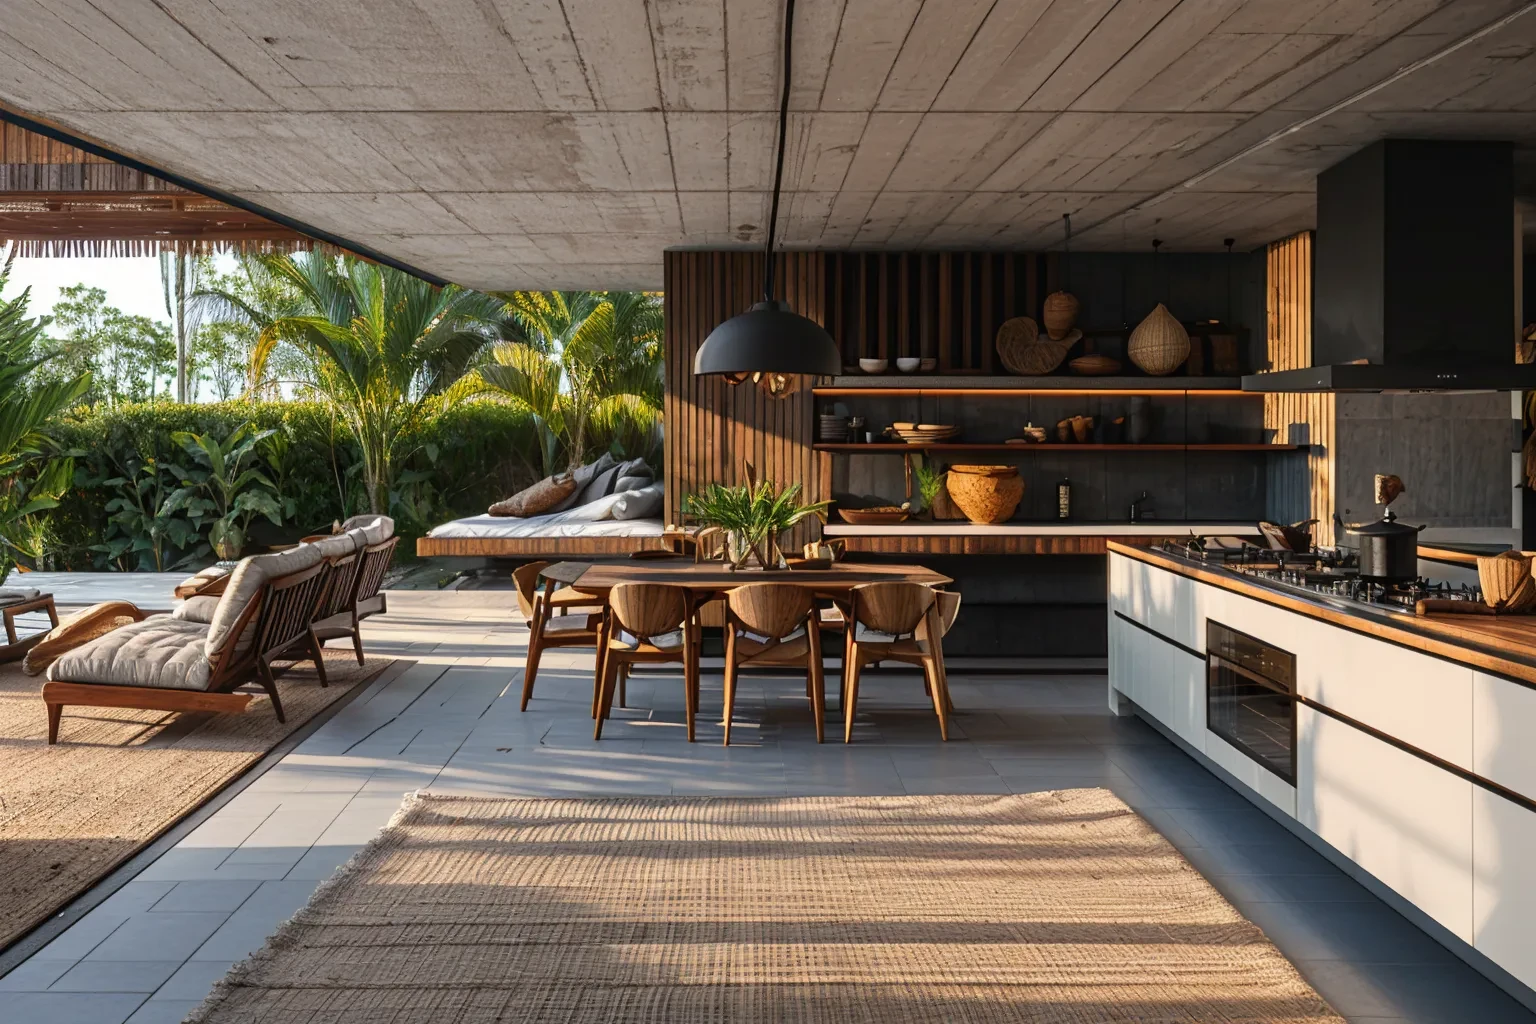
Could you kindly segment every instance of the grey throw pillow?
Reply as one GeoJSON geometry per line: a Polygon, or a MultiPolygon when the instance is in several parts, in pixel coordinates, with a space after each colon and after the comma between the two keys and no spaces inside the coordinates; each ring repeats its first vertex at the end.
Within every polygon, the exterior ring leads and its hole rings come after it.
{"type": "Polygon", "coordinates": [[[644,488],[655,481],[655,471],[642,459],[638,458],[620,465],[618,477],[614,484],[613,493],[617,493],[644,488]]]}
{"type": "Polygon", "coordinates": [[[658,482],[642,488],[625,493],[615,501],[612,511],[612,518],[616,520],[629,520],[659,517],[662,510],[664,495],[664,485],[658,482]]]}
{"type": "Polygon", "coordinates": [[[612,494],[621,469],[620,465],[612,465],[598,472],[577,496],[577,500],[574,507],[580,507],[612,494]]]}
{"type": "Polygon", "coordinates": [[[605,452],[594,462],[571,470],[570,474],[575,483],[575,489],[567,496],[549,508],[548,512],[564,511],[585,502],[582,496],[583,491],[596,475],[616,465],[616,461],[611,454],[605,452]]]}

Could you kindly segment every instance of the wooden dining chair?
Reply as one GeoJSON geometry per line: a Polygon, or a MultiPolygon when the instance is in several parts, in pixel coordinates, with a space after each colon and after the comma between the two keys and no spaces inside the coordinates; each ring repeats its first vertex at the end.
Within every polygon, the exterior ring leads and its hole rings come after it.
{"type": "Polygon", "coordinates": [[[689,588],[665,584],[631,583],[615,585],[608,594],[605,648],[600,652],[601,686],[593,738],[600,739],[603,724],[610,712],[617,682],[630,666],[639,663],[679,663],[683,665],[687,735],[689,743],[695,739],[695,721],[699,703],[699,631],[696,602],[689,588]]]}
{"type": "Polygon", "coordinates": [[[845,646],[842,704],[845,718],[845,742],[851,742],[862,668],[868,664],[885,660],[916,664],[923,670],[925,685],[938,719],[942,738],[947,741],[948,718],[951,707],[942,655],[942,638],[958,617],[960,594],[936,591],[922,584],[906,582],[870,583],[852,588],[849,594],[849,612],[845,646]]]}
{"type": "MultiPolygon", "coordinates": [[[[520,710],[525,711],[532,696],[542,652],[549,648],[582,647],[597,649],[599,641],[602,610],[602,600],[567,587],[540,589],[540,573],[552,563],[536,560],[513,571],[518,605],[530,629],[520,710]]],[[[594,679],[594,700],[599,687],[594,679]]]]}
{"type": "Polygon", "coordinates": [[[807,673],[807,694],[812,707],[818,744],[824,740],[825,693],[818,613],[810,590],[793,584],[761,583],[740,586],[728,591],[726,599],[726,644],[724,678],[724,745],[729,746],[738,669],[747,666],[803,666],[807,673]]]}

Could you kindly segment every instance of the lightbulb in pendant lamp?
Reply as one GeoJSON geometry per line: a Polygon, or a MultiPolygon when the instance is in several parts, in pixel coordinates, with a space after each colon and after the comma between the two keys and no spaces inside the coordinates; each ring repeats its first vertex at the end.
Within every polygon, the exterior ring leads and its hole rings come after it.
{"type": "Polygon", "coordinates": [[[714,328],[698,351],[694,361],[694,375],[720,374],[733,384],[752,379],[772,397],[784,397],[800,385],[802,376],[834,376],[841,372],[841,354],[831,336],[819,324],[794,312],[786,301],[773,298],[776,263],[773,248],[783,171],[792,62],[793,23],[795,0],[786,0],[783,78],[775,172],[765,250],[764,300],[714,328]]]}

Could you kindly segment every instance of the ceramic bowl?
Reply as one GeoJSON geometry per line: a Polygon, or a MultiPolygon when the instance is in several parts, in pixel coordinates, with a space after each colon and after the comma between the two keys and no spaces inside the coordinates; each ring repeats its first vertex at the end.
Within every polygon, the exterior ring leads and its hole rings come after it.
{"type": "Polygon", "coordinates": [[[877,374],[885,372],[889,365],[889,361],[885,359],[867,359],[861,358],[859,361],[859,366],[862,371],[868,374],[877,374]]]}
{"type": "Polygon", "coordinates": [[[920,358],[905,357],[896,359],[897,368],[902,372],[907,373],[915,372],[918,369],[921,362],[920,358]]]}

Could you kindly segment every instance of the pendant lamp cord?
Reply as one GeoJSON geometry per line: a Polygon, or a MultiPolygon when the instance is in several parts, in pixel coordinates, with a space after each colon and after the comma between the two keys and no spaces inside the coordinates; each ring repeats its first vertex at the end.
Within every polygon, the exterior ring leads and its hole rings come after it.
{"type": "Polygon", "coordinates": [[[773,301],[775,277],[774,242],[785,156],[787,129],[787,122],[791,83],[793,27],[795,0],[786,0],[784,39],[783,83],[779,116],[779,125],[776,164],[765,250],[765,278],[764,301],[773,301]]]}

